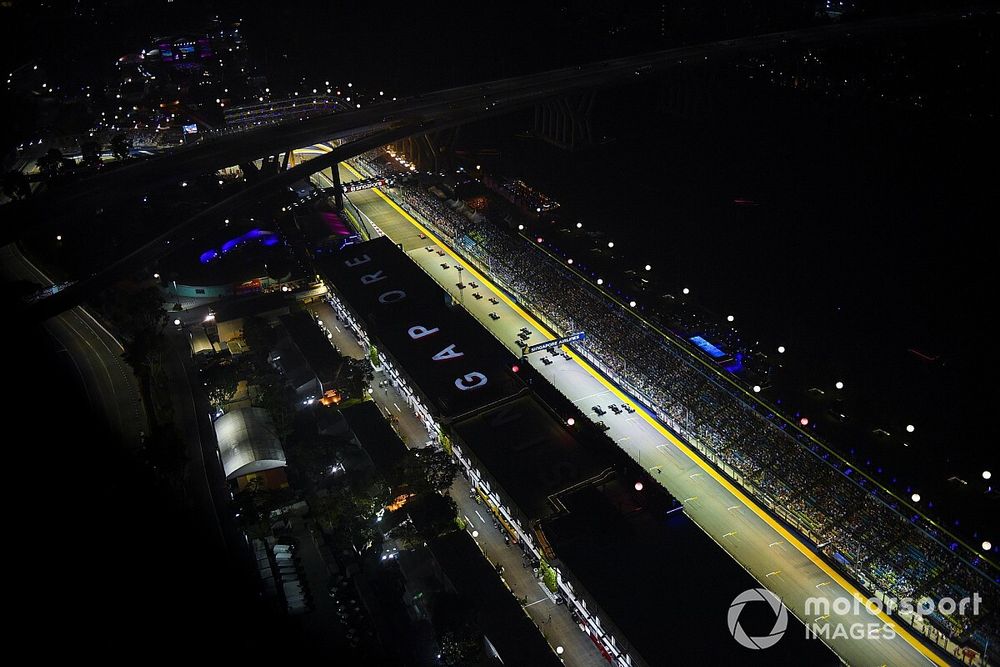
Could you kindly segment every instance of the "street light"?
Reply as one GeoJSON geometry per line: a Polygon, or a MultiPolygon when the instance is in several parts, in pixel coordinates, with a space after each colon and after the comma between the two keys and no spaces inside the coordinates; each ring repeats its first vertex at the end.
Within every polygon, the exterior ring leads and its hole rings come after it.
{"type": "Polygon", "coordinates": [[[841,381],[837,381],[835,384],[836,389],[838,389],[839,390],[844,388],[844,383],[841,381]]]}
{"type": "Polygon", "coordinates": [[[759,393],[761,390],[761,386],[759,385],[754,385],[752,388],[753,392],[755,393],[759,393]]]}
{"type": "Polygon", "coordinates": [[[521,231],[525,230],[524,229],[524,225],[523,224],[519,224],[518,226],[518,230],[521,231]]]}
{"type": "Polygon", "coordinates": [[[573,426],[575,424],[575,420],[573,417],[569,417],[566,421],[566,422],[569,426],[573,426]]]}
{"type": "Polygon", "coordinates": [[[909,433],[913,433],[915,430],[915,426],[909,423],[906,427],[906,431],[909,433]]]}
{"type": "Polygon", "coordinates": [[[598,286],[603,285],[604,282],[602,278],[598,278],[596,282],[596,283],[598,286]]]}
{"type": "Polygon", "coordinates": [[[689,288],[686,288],[686,287],[682,289],[682,293],[687,296],[690,292],[689,288]]]}
{"type": "Polygon", "coordinates": [[[991,551],[992,549],[992,545],[990,541],[987,540],[982,542],[982,547],[984,551],[991,551]]]}
{"type": "Polygon", "coordinates": [[[919,493],[913,493],[911,496],[911,500],[915,503],[919,503],[921,499],[921,497],[919,493]]]}
{"type": "Polygon", "coordinates": [[[57,241],[62,241],[62,235],[57,235],[56,238],[57,241]]]}
{"type": "Polygon", "coordinates": [[[634,485],[635,490],[638,491],[642,491],[644,487],[643,483],[641,481],[637,481],[634,485]]]}
{"type": "Polygon", "coordinates": [[[991,479],[992,473],[988,470],[984,470],[982,473],[982,479],[987,480],[991,479]]]}
{"type": "Polygon", "coordinates": [[[779,354],[781,354],[785,353],[786,349],[784,346],[778,346],[777,350],[779,354]]]}
{"type": "Polygon", "coordinates": [[[799,421],[801,426],[808,426],[809,422],[808,418],[806,417],[802,417],[799,421]]]}
{"type": "Polygon", "coordinates": [[[574,262],[575,261],[571,258],[570,257],[567,261],[568,264],[572,265],[574,262]]]}
{"type": "Polygon", "coordinates": [[[478,538],[479,534],[480,533],[476,530],[473,530],[472,533],[472,537],[474,538],[478,538]]]}
{"type": "Polygon", "coordinates": [[[727,321],[729,322],[733,322],[735,318],[734,317],[733,315],[728,315],[727,317],[727,321]]]}
{"type": "Polygon", "coordinates": [[[608,248],[612,248],[614,247],[614,243],[615,242],[611,241],[609,242],[608,243],[608,248]]]}
{"type": "Polygon", "coordinates": [[[629,303],[630,307],[636,307],[636,301],[632,300],[629,303]]]}
{"type": "Polygon", "coordinates": [[[575,227],[579,229],[583,227],[582,222],[577,222],[575,227]]]}
{"type": "Polygon", "coordinates": [[[646,264],[645,267],[645,269],[646,271],[650,271],[652,267],[651,266],[650,264],[646,264]]]}
{"type": "Polygon", "coordinates": [[[154,279],[158,279],[160,278],[160,274],[158,273],[154,273],[153,276],[154,279]]]}
{"type": "Polygon", "coordinates": [[[561,646],[557,646],[556,648],[556,652],[558,655],[562,655],[564,652],[564,648],[561,646]]]}
{"type": "Polygon", "coordinates": [[[181,320],[179,319],[174,319],[173,323],[174,323],[175,326],[180,326],[181,324],[181,320]]]}

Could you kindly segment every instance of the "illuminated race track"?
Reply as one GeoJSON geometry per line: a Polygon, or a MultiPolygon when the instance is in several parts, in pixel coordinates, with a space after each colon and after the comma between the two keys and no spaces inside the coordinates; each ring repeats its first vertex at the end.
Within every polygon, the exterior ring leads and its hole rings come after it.
{"type": "MultiPolygon", "coordinates": [[[[629,403],[637,412],[614,415],[610,410],[601,418],[609,427],[608,435],[664,485],[669,492],[684,503],[686,513],[756,579],[780,596],[788,608],[805,624],[832,624],[858,628],[879,627],[875,637],[858,639],[834,636],[824,640],[844,661],[852,665],[908,665],[949,664],[898,625],[893,633],[882,632],[882,625],[891,619],[873,616],[863,609],[825,618],[805,614],[805,598],[864,599],[863,595],[797,538],[597,372],[585,361],[570,351],[569,358],[539,353],[531,356],[531,365],[590,417],[592,406],[629,403]],[[538,362],[542,354],[554,361],[550,366],[538,362]]],[[[457,300],[489,331],[517,355],[520,351],[518,332],[524,327],[531,332],[528,344],[549,340],[555,336],[418,222],[377,189],[350,194],[351,201],[388,236],[402,245],[405,252],[457,300]],[[481,287],[459,290],[457,265],[462,267],[462,283],[476,282],[481,287]],[[471,294],[477,290],[484,298],[477,301],[471,294]],[[494,311],[501,317],[495,321],[488,316],[494,311]]],[[[727,609],[719,609],[717,617],[703,619],[705,623],[724,623],[727,609]]],[[[341,174],[346,181],[360,176],[348,167],[341,174]]],[[[711,582],[711,573],[679,573],[675,576],[702,576],[711,582]]]]}

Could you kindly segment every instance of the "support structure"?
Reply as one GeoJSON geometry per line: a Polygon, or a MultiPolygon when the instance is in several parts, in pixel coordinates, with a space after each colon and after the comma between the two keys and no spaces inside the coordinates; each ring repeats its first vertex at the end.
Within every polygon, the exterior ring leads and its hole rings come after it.
{"type": "Polygon", "coordinates": [[[592,90],[545,101],[535,106],[534,127],[534,135],[554,145],[567,150],[576,150],[593,144],[593,135],[591,121],[593,108],[597,91],[592,90]]]}

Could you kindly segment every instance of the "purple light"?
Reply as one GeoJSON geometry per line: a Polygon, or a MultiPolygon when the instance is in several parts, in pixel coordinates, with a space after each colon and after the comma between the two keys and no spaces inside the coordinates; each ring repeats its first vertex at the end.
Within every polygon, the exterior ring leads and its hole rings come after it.
{"type": "Polygon", "coordinates": [[[199,258],[201,263],[205,264],[238,247],[252,240],[260,240],[261,244],[267,247],[276,245],[280,239],[275,233],[268,231],[255,228],[239,236],[229,240],[222,244],[220,251],[211,249],[201,254],[199,258]]]}

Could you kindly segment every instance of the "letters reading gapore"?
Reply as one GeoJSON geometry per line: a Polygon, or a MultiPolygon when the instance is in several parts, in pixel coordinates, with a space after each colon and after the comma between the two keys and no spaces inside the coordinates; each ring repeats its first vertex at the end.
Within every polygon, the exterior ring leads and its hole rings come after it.
{"type": "MultiPolygon", "coordinates": [[[[488,380],[485,374],[475,371],[455,380],[454,384],[459,390],[466,391],[476,389],[486,385],[488,380]]],[[[416,340],[435,333],[439,332],[439,328],[435,327],[430,328],[420,325],[409,327],[407,332],[411,339],[416,340]]],[[[460,358],[464,353],[456,351],[455,344],[451,344],[431,357],[436,361],[460,358]]]]}
{"type": "MultiPolygon", "coordinates": [[[[489,380],[484,373],[477,371],[472,371],[454,380],[455,387],[462,391],[474,390],[485,386],[489,380]]],[[[456,350],[456,346],[453,342],[442,349],[432,356],[433,361],[453,360],[463,357],[464,353],[456,350]]],[[[383,304],[388,304],[401,301],[407,297],[405,291],[398,289],[390,289],[379,294],[378,301],[383,304]]],[[[409,336],[413,341],[438,332],[440,328],[414,325],[407,330],[409,336]]],[[[381,282],[388,277],[383,270],[380,269],[361,275],[360,282],[364,285],[371,285],[381,282]]],[[[345,260],[344,265],[350,268],[356,268],[370,262],[371,258],[367,253],[354,258],[345,260]]]]}

